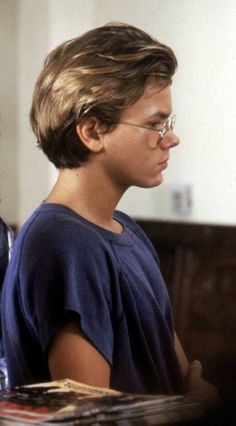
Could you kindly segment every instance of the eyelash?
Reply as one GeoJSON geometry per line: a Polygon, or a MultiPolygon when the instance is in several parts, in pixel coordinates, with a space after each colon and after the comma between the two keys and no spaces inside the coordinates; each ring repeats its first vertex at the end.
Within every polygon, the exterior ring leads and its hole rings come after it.
{"type": "Polygon", "coordinates": [[[160,122],[151,122],[147,124],[148,127],[155,128],[160,127],[162,123],[160,122]]]}

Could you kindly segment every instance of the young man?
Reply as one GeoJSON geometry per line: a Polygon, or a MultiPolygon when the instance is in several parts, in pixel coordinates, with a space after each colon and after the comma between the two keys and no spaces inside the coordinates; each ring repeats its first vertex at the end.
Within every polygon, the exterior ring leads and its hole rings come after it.
{"type": "Polygon", "coordinates": [[[148,238],[133,220],[123,213],[116,211],[117,204],[126,190],[131,186],[150,188],[161,184],[171,151],[180,142],[174,132],[175,116],[172,111],[170,87],[177,63],[173,50],[131,25],[113,23],[93,30],[56,48],[47,58],[35,87],[31,115],[31,123],[41,149],[59,170],[58,180],[45,200],[22,228],[14,248],[4,287],[3,320],[4,343],[11,386],[68,377],[92,385],[110,387],[126,392],[157,393],[167,394],[183,392],[186,375],[192,390],[203,388],[212,391],[201,378],[200,367],[196,361],[190,368],[174,330],[170,303],[160,270],[157,256],[148,238]]]}

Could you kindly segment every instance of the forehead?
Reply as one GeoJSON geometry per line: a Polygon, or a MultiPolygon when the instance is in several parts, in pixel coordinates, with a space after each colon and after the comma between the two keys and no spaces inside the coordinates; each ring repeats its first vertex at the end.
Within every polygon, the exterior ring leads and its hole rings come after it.
{"type": "Polygon", "coordinates": [[[164,88],[160,88],[157,84],[148,84],[145,88],[143,93],[139,99],[132,105],[125,110],[122,115],[122,119],[127,119],[135,117],[145,118],[154,117],[156,116],[162,118],[168,117],[172,111],[172,107],[171,92],[169,85],[164,88]]]}

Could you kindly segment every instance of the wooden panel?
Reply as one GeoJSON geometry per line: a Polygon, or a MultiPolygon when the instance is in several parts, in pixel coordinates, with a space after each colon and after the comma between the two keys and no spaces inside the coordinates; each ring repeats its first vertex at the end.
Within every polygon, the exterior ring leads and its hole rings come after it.
{"type": "Polygon", "coordinates": [[[177,331],[190,360],[197,358],[202,361],[206,377],[218,386],[225,398],[236,398],[236,279],[236,227],[185,224],[166,222],[138,221],[153,243],[160,258],[161,268],[168,287],[173,307],[177,331]]]}

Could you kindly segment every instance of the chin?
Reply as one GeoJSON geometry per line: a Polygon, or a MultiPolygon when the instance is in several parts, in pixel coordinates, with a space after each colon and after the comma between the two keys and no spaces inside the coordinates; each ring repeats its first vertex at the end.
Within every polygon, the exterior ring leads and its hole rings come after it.
{"type": "Polygon", "coordinates": [[[163,181],[163,177],[164,176],[160,175],[154,179],[151,180],[151,178],[148,182],[144,183],[145,182],[135,185],[142,188],[153,188],[159,186],[163,181]]]}
{"type": "Polygon", "coordinates": [[[161,174],[157,175],[159,176],[154,176],[156,177],[152,180],[150,180],[150,186],[149,186],[150,188],[158,186],[163,182],[163,175],[161,174]]]}

